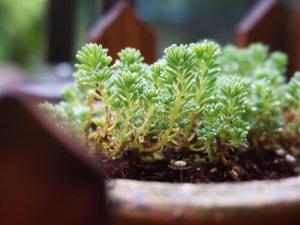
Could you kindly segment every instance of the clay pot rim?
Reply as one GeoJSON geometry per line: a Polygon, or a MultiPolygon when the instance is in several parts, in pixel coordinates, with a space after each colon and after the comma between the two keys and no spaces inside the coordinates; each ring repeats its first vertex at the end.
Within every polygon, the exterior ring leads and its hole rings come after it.
{"type": "Polygon", "coordinates": [[[256,212],[261,209],[277,209],[293,205],[300,206],[300,176],[296,177],[288,178],[272,181],[268,180],[264,181],[256,181],[236,183],[199,184],[183,183],[177,183],[149,182],[132,180],[118,179],[107,181],[108,197],[111,203],[113,213],[120,217],[137,220],[143,218],[148,218],[152,220],[165,218],[167,220],[173,220],[179,216],[200,221],[206,220],[211,214],[221,210],[223,216],[232,216],[242,209],[247,211],[256,212]]]}

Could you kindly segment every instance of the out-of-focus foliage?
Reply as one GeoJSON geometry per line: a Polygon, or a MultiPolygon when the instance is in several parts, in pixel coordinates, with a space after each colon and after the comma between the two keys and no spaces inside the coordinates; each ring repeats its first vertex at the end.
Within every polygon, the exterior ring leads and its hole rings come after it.
{"type": "Polygon", "coordinates": [[[0,61],[7,61],[16,63],[23,66],[28,66],[33,63],[40,55],[42,46],[43,32],[43,17],[46,0],[1,0],[0,3],[0,61]]]}

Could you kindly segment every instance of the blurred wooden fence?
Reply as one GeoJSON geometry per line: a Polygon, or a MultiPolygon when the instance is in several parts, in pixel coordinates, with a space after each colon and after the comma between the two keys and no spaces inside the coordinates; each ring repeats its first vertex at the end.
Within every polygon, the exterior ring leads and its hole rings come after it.
{"type": "MultiPolygon", "coordinates": [[[[236,30],[236,44],[240,47],[244,47],[253,42],[262,42],[270,46],[271,50],[281,50],[285,52],[289,55],[289,75],[300,68],[300,4],[298,9],[288,10],[283,0],[259,0],[256,4],[239,23],[236,30]]],[[[102,15],[91,29],[87,41],[101,44],[110,50],[110,54],[115,58],[118,51],[125,47],[134,47],[140,49],[144,57],[146,62],[150,63],[154,61],[156,57],[156,46],[157,46],[155,34],[149,25],[136,15],[134,10],[135,0],[93,0],[95,6],[102,3],[102,15]]],[[[74,39],[75,13],[77,0],[49,0],[48,15],[48,61],[53,63],[72,60],[74,53],[74,39]]]]}
{"type": "Polygon", "coordinates": [[[300,69],[300,6],[292,11],[287,10],[284,1],[276,0],[261,0],[256,4],[242,20],[237,27],[236,44],[240,47],[245,47],[251,43],[256,42],[261,42],[270,46],[271,50],[280,50],[285,52],[289,55],[288,75],[291,76],[293,72],[300,69]]]}
{"type": "Polygon", "coordinates": [[[156,38],[154,33],[151,27],[145,22],[137,16],[132,6],[128,3],[124,1],[118,1],[114,6],[104,17],[100,19],[92,29],[87,41],[100,44],[109,49],[109,53],[115,60],[117,57],[117,53],[122,49],[126,47],[133,47],[139,49],[144,57],[146,63],[154,63],[156,56],[156,38]]]}
{"type": "Polygon", "coordinates": [[[15,89],[18,82],[22,82],[22,77],[14,71],[14,79],[6,81],[7,89],[0,91],[0,135],[1,139],[0,148],[0,221],[0,225],[37,225],[41,224],[48,225],[60,224],[69,225],[109,225],[105,196],[104,183],[100,173],[101,169],[88,155],[86,151],[55,127],[38,109],[35,99],[15,89]]]}
{"type": "MultiPolygon", "coordinates": [[[[126,0],[104,0],[102,7],[104,16],[99,19],[91,29],[90,36],[86,39],[90,42],[101,44],[110,50],[110,55],[115,59],[120,50],[126,47],[133,47],[141,50],[146,62],[151,63],[156,59],[156,40],[155,35],[150,26],[140,18],[136,14],[133,7],[135,0],[124,1],[126,0]]],[[[76,0],[49,0],[48,15],[48,61],[52,63],[67,61],[71,61],[74,53],[74,31],[75,21],[74,14],[76,7],[76,0]]]]}

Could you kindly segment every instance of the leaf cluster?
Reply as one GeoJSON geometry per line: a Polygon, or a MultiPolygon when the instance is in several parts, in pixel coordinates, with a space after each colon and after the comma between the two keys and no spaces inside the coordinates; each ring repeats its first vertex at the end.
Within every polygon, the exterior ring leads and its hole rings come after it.
{"type": "Polygon", "coordinates": [[[287,63],[286,55],[278,52],[269,53],[268,48],[261,44],[254,44],[245,49],[239,49],[233,46],[226,46],[221,50],[220,46],[211,41],[204,41],[187,45],[172,45],[165,49],[163,57],[152,65],[144,64],[142,54],[137,49],[127,48],[118,53],[119,58],[113,63],[107,49],[95,44],[88,44],[78,52],[77,57],[79,62],[76,66],[77,70],[74,75],[74,85],[65,91],[65,101],[57,105],[44,104],[44,106],[56,118],[60,120],[63,127],[73,127],[87,145],[99,150],[112,157],[118,157],[128,150],[133,149],[137,151],[140,156],[151,160],[162,159],[164,149],[170,149],[174,151],[189,151],[206,155],[209,160],[216,160],[223,157],[225,152],[231,150],[239,151],[247,149],[250,144],[264,142],[272,142],[285,131],[296,132],[284,118],[288,108],[295,116],[292,124],[297,124],[296,129],[299,134],[300,120],[300,76],[299,72],[287,85],[284,79],[285,68],[287,63]]]}

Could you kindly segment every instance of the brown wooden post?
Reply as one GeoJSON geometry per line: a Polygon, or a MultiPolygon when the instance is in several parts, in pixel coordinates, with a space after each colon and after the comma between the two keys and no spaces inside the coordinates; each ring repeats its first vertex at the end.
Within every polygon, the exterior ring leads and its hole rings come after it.
{"type": "Polygon", "coordinates": [[[1,139],[0,146],[0,225],[52,225],[56,224],[71,225],[106,225],[108,224],[104,191],[104,185],[99,171],[102,171],[95,163],[75,141],[67,137],[53,125],[53,122],[48,121],[45,116],[38,111],[36,106],[28,96],[16,94],[10,95],[5,95],[2,93],[0,97],[0,135],[1,139]]]}
{"type": "Polygon", "coordinates": [[[260,0],[250,11],[246,16],[240,23],[237,28],[236,42],[237,46],[241,47],[245,47],[249,44],[255,42],[261,42],[268,45],[273,50],[284,50],[286,46],[285,45],[285,38],[288,21],[287,14],[283,5],[280,0],[260,0]]]}
{"type": "Polygon", "coordinates": [[[145,59],[145,62],[150,63],[154,62],[156,58],[156,38],[154,33],[151,27],[145,22],[138,18],[133,9],[131,5],[125,1],[119,1],[110,12],[103,17],[99,21],[92,29],[87,41],[100,44],[109,49],[109,53],[115,60],[117,57],[117,53],[122,49],[126,47],[132,47],[136,48],[140,50],[145,59]]]}
{"type": "Polygon", "coordinates": [[[295,10],[291,12],[286,11],[282,1],[278,0],[261,0],[248,14],[241,22],[237,28],[236,42],[239,47],[244,47],[253,42],[262,42],[270,46],[271,50],[281,50],[288,54],[289,58],[288,71],[288,77],[291,77],[295,71],[300,70],[300,6],[295,10]]]}
{"type": "Polygon", "coordinates": [[[300,70],[300,4],[299,7],[293,12],[290,18],[289,30],[288,31],[286,44],[287,42],[287,51],[289,55],[289,75],[293,75],[294,72],[300,70]]]}
{"type": "Polygon", "coordinates": [[[76,0],[49,0],[48,3],[47,40],[48,44],[47,49],[47,61],[51,63],[68,62],[73,59],[74,35],[75,11],[76,7],[76,0]]]}

